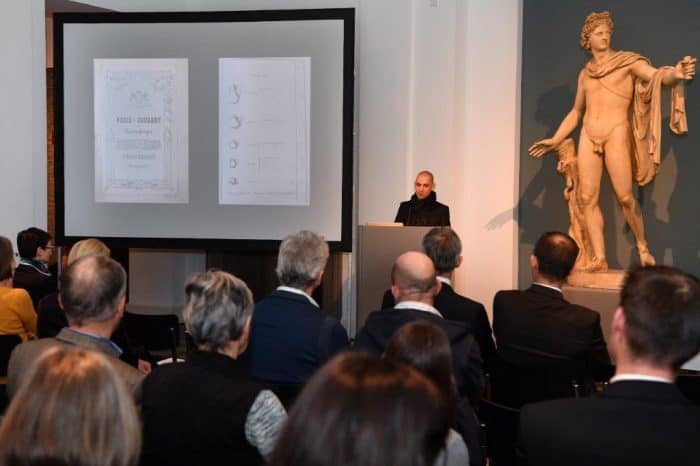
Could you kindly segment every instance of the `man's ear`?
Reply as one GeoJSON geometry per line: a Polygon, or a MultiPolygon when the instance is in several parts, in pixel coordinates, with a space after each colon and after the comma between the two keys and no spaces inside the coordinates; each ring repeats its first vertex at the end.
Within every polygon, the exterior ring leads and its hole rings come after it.
{"type": "Polygon", "coordinates": [[[441,290],[442,286],[442,282],[441,281],[436,279],[435,281],[434,290],[434,296],[437,296],[441,290]]]}
{"type": "Polygon", "coordinates": [[[539,268],[537,257],[534,254],[530,256],[530,265],[531,269],[538,270],[539,268]]]}
{"type": "Polygon", "coordinates": [[[125,311],[126,297],[124,294],[120,299],[115,313],[115,317],[117,317],[119,322],[123,316],[125,311]]]}
{"type": "Polygon", "coordinates": [[[463,256],[461,255],[459,255],[456,262],[455,269],[461,266],[463,262],[463,256]]]}
{"type": "Polygon", "coordinates": [[[58,302],[60,309],[65,310],[65,309],[62,298],[59,292],[58,297],[58,302]]]}
{"type": "Polygon", "coordinates": [[[324,270],[321,270],[315,281],[315,287],[317,287],[321,285],[324,273],[324,270]]]}
{"type": "Polygon", "coordinates": [[[397,286],[393,285],[392,285],[390,289],[392,295],[394,299],[395,303],[398,302],[399,294],[399,290],[397,286]]]}
{"type": "Polygon", "coordinates": [[[610,330],[612,335],[622,335],[625,333],[626,323],[626,317],[623,308],[620,306],[618,306],[615,311],[613,317],[610,330]]]}

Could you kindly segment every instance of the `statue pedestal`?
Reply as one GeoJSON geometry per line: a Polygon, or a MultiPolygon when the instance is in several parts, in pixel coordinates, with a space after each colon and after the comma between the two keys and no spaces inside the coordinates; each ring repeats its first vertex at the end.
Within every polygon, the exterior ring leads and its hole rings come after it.
{"type": "Polygon", "coordinates": [[[603,272],[572,272],[567,279],[567,284],[573,287],[613,290],[617,292],[621,289],[625,274],[625,270],[610,270],[603,272]]]}
{"type": "MultiPolygon", "coordinates": [[[[609,342],[609,337],[610,327],[614,313],[619,303],[619,298],[620,288],[613,289],[604,287],[594,288],[592,284],[584,286],[572,286],[570,283],[563,286],[562,290],[564,298],[569,302],[583,306],[596,311],[600,314],[601,326],[606,342],[609,342]]],[[[608,280],[611,284],[614,278],[609,276],[603,277],[597,281],[603,281],[608,280]]],[[[587,273],[584,275],[595,275],[610,274],[610,272],[596,273],[587,273]]],[[[620,280],[624,277],[624,273],[620,270],[621,274],[620,280]]],[[[586,277],[594,281],[593,277],[586,277]]]]}

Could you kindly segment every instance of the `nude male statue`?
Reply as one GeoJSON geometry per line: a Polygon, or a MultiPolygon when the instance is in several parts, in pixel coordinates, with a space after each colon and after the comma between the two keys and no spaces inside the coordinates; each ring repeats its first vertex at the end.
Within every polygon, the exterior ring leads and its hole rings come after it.
{"type": "Polygon", "coordinates": [[[660,113],[661,85],[672,86],[672,101],[671,130],[679,135],[687,131],[684,106],[682,82],[694,78],[696,58],[685,57],[673,67],[654,68],[647,59],[633,52],[616,51],[610,48],[613,24],[610,12],[588,14],[582,30],[580,45],[593,56],[579,73],[577,89],[573,107],[552,137],[535,142],[529,149],[530,156],[540,157],[559,146],[583,119],[583,123],[578,148],[578,198],[593,252],[593,258],[583,271],[605,271],[608,267],[605,252],[602,215],[598,202],[603,165],[608,171],[616,197],[634,236],[642,265],[655,265],[655,260],[648,248],[641,210],[633,195],[633,182],[643,185],[652,180],[660,163],[660,113]]]}

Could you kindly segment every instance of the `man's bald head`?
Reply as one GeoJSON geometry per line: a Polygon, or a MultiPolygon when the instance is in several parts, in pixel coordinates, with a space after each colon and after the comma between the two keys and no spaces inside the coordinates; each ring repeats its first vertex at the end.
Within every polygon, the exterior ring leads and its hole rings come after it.
{"type": "Polygon", "coordinates": [[[60,296],[63,307],[70,324],[80,326],[91,321],[107,321],[115,315],[125,294],[126,288],[126,273],[121,265],[109,257],[90,255],[77,260],[66,269],[61,276],[61,285],[60,296]]]}
{"type": "Polygon", "coordinates": [[[432,261],[428,256],[421,252],[411,251],[400,255],[396,260],[393,266],[391,275],[392,283],[392,291],[397,302],[409,300],[424,301],[428,301],[432,304],[434,296],[437,291],[436,271],[432,261]]]}

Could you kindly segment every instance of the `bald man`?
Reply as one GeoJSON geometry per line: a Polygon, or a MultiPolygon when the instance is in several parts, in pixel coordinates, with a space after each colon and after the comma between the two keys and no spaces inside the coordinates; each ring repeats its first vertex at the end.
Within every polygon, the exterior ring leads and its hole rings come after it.
{"type": "Polygon", "coordinates": [[[466,324],[445,319],[433,305],[434,299],[441,287],[432,260],[424,253],[412,251],[405,253],[398,257],[392,269],[391,276],[392,285],[391,292],[397,304],[392,308],[373,312],[368,317],[365,323],[356,336],[355,343],[356,348],[367,350],[375,354],[382,354],[395,330],[408,323],[420,319],[428,321],[440,327],[448,336],[452,348],[453,366],[460,395],[472,398],[480,394],[483,388],[482,362],[478,345],[466,324]]]}
{"type": "Polygon", "coordinates": [[[425,170],[418,173],[414,183],[415,192],[409,200],[401,203],[398,210],[395,218],[395,222],[402,223],[406,226],[450,226],[450,220],[449,207],[438,202],[436,198],[434,176],[430,171],[425,170]]]}

